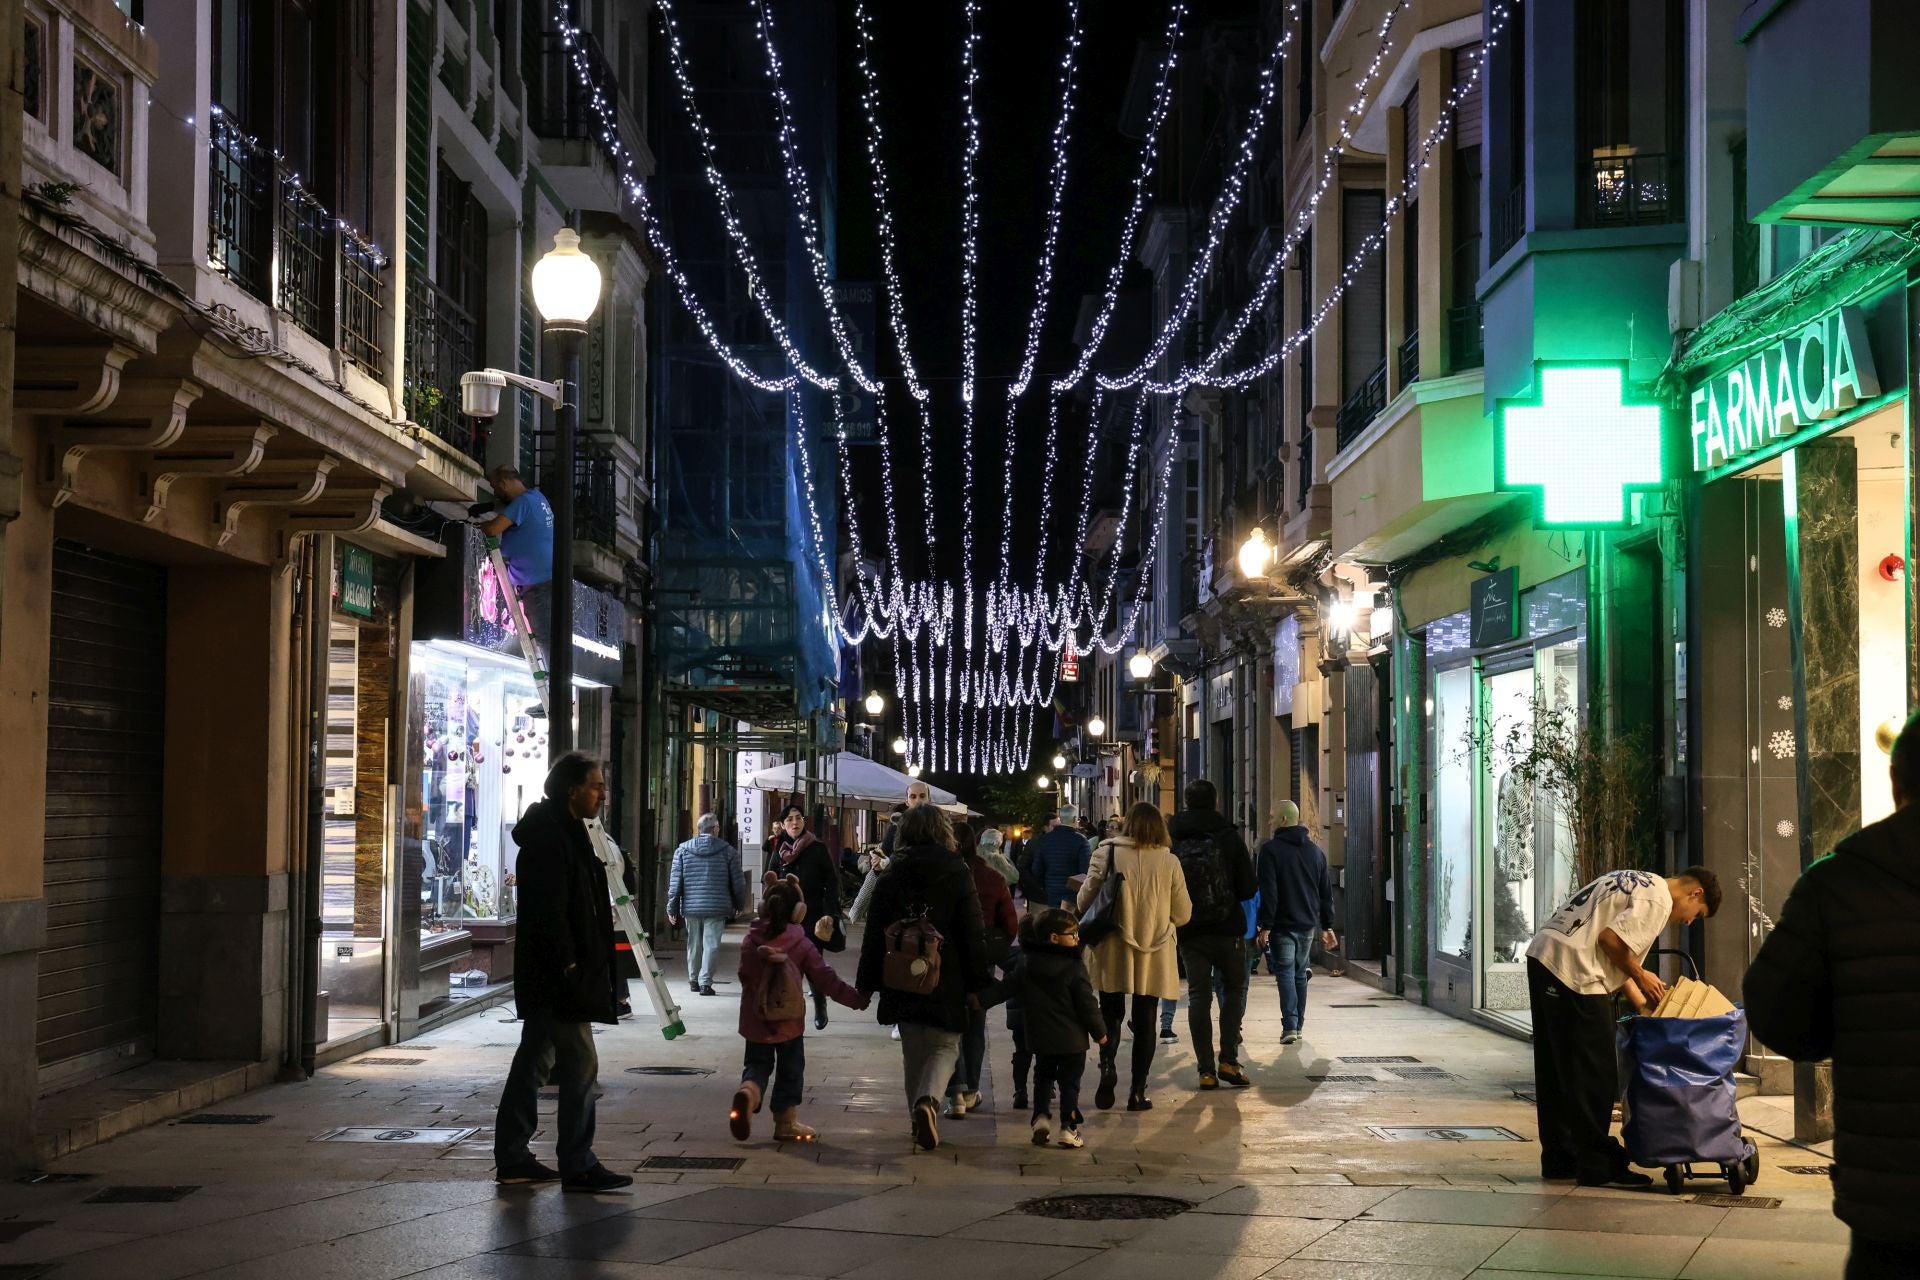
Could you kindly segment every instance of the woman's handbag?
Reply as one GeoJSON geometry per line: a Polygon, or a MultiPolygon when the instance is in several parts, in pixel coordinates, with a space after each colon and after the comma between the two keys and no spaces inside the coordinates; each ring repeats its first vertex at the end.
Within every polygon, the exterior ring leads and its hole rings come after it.
{"type": "Polygon", "coordinates": [[[1110,843],[1106,847],[1109,854],[1108,871],[1088,908],[1080,915],[1079,930],[1082,946],[1095,947],[1120,930],[1119,908],[1126,876],[1117,868],[1117,847],[1110,843]]]}

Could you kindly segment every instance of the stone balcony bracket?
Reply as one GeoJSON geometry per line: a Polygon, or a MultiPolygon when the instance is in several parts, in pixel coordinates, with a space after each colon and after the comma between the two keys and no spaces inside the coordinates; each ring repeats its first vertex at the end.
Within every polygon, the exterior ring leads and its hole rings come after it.
{"type": "Polygon", "coordinates": [[[188,408],[204,394],[201,385],[181,378],[119,378],[119,391],[111,401],[85,418],[66,418],[48,434],[42,482],[53,491],[50,505],[57,508],[73,496],[81,466],[90,454],[112,451],[149,452],[173,447],[185,431],[188,408]]]}
{"type": "Polygon", "coordinates": [[[316,501],[326,487],[329,474],[338,466],[338,460],[330,457],[269,458],[247,474],[229,479],[220,484],[214,507],[214,518],[219,527],[215,545],[225,546],[237,533],[242,515],[248,510],[259,507],[297,508],[316,501]]]}
{"type": "Polygon", "coordinates": [[[278,433],[278,427],[267,424],[228,426],[194,426],[172,447],[152,453],[140,476],[140,493],[149,503],[140,519],[150,524],[164,512],[173,484],[186,477],[230,478],[250,474],[264,461],[266,444],[278,433]]]}

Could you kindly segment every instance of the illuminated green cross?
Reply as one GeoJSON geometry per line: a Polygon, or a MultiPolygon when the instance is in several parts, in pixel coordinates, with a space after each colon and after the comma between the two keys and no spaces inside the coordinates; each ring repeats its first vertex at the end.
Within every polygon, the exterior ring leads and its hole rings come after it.
{"type": "Polygon", "coordinates": [[[1627,523],[1627,491],[1661,485],[1664,480],[1661,409],[1656,405],[1624,404],[1622,368],[1616,366],[1543,367],[1540,376],[1541,397],[1535,403],[1501,403],[1497,441],[1500,489],[1538,489],[1541,494],[1541,525],[1576,527],[1615,526],[1627,523]]]}

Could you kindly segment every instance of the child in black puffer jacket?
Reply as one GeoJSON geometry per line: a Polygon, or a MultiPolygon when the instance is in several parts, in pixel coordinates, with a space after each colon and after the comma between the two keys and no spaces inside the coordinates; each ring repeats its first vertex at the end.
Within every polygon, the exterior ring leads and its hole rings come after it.
{"type": "Polygon", "coordinates": [[[1083,1119],[1078,1107],[1079,1089],[1090,1044],[1104,1044],[1108,1032],[1081,955],[1077,923],[1070,912],[1052,908],[1028,917],[1021,925],[1019,947],[1009,961],[1005,978],[994,993],[1008,1002],[1010,1029],[1019,1018],[1025,1034],[1016,1041],[1016,1079],[1024,1085],[1024,1057],[1029,1049],[1034,1062],[1032,1141],[1045,1146],[1052,1137],[1051,1103],[1056,1083],[1060,1094],[1059,1146],[1077,1148],[1084,1145],[1078,1130],[1083,1119]]]}

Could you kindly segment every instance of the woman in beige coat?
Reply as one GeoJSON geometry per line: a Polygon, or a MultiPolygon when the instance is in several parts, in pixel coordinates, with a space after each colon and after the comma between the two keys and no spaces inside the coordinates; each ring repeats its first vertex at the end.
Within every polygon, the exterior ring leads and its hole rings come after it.
{"type": "Polygon", "coordinates": [[[1115,1100],[1120,1022],[1124,1013],[1133,1034],[1128,1111],[1150,1110],[1145,1088],[1154,1053],[1159,1001],[1179,996],[1176,930],[1190,920],[1191,904],[1182,868],[1172,853],[1166,823],[1156,806],[1139,802],[1129,813],[1121,835],[1103,841],[1095,850],[1077,902],[1081,911],[1088,909],[1111,871],[1123,876],[1115,902],[1118,930],[1089,951],[1091,982],[1101,994],[1102,1015],[1111,1031],[1101,1050],[1100,1077],[1094,1100],[1100,1109],[1110,1108],[1115,1100]]]}

